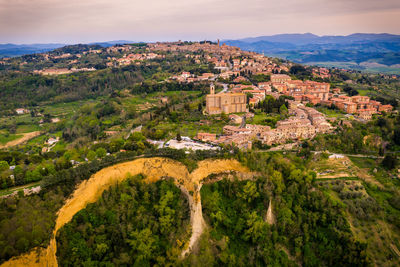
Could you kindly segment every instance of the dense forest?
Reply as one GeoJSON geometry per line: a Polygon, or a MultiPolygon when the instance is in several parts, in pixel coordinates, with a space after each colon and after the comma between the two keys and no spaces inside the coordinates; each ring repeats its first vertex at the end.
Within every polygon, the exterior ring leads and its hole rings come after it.
{"type": "MultiPolygon", "coordinates": [[[[92,72],[79,72],[70,74],[58,75],[42,75],[33,73],[30,71],[20,71],[8,70],[0,71],[0,98],[1,102],[0,111],[24,106],[29,107],[36,106],[41,103],[51,101],[52,103],[67,102],[86,99],[91,99],[109,95],[115,91],[119,91],[125,89],[131,90],[133,94],[147,93],[180,89],[183,90],[196,90],[200,86],[186,85],[174,83],[157,84],[156,82],[163,81],[172,74],[183,71],[190,71],[199,75],[205,72],[215,72],[212,64],[209,64],[200,66],[182,56],[174,55],[169,55],[163,60],[151,60],[148,64],[132,65],[125,66],[118,68],[101,68],[92,72]],[[143,81],[151,81],[151,87],[148,82],[142,86],[140,86],[143,81]]],[[[106,58],[100,60],[105,62],[106,58]]]]}
{"type": "Polygon", "coordinates": [[[0,199],[0,264],[12,257],[26,252],[35,247],[45,247],[49,242],[55,222],[57,212],[64,202],[65,198],[63,193],[56,189],[49,192],[43,193],[39,195],[34,195],[24,198],[22,193],[17,197],[4,199],[0,199]]]}
{"type": "Polygon", "coordinates": [[[254,181],[223,180],[217,183],[204,185],[202,189],[203,208],[207,221],[210,225],[209,234],[203,237],[198,253],[191,256],[188,261],[210,265],[224,265],[245,266],[249,264],[255,266],[297,266],[296,262],[301,262],[306,266],[368,266],[371,262],[366,253],[367,244],[355,240],[351,233],[348,223],[343,215],[343,208],[339,205],[330,201],[321,191],[312,190],[314,177],[281,156],[263,156],[257,155],[247,155],[247,160],[254,169],[261,171],[262,175],[254,181]],[[276,211],[277,223],[270,225],[265,219],[270,199],[276,211]],[[291,255],[289,260],[285,250],[291,255]]]}
{"type": "Polygon", "coordinates": [[[57,237],[58,248],[57,255],[60,266],[75,266],[79,265],[102,266],[142,266],[157,265],[162,266],[174,264],[178,260],[184,241],[188,238],[189,212],[188,204],[185,197],[172,181],[162,181],[152,184],[143,183],[141,175],[128,179],[104,192],[101,197],[95,204],[91,204],[74,216],[73,220],[61,229],[57,237]]]}
{"type": "Polygon", "coordinates": [[[363,153],[364,154],[378,154],[382,155],[386,152],[391,151],[400,151],[400,116],[392,115],[387,115],[365,123],[354,121],[351,123],[344,124],[343,122],[338,122],[339,126],[334,134],[318,135],[311,143],[310,149],[315,150],[325,150],[353,154],[363,153]]]}
{"type": "MultiPolygon", "coordinates": [[[[190,169],[196,168],[196,161],[212,157],[216,158],[231,157],[224,149],[218,152],[212,151],[198,151],[194,154],[189,156],[182,151],[169,149],[156,150],[149,148],[141,151],[139,150],[125,152],[107,156],[101,159],[95,159],[87,163],[65,169],[61,169],[52,174],[44,176],[40,184],[42,188],[41,192],[36,195],[24,196],[20,194],[12,198],[0,199],[0,243],[5,245],[0,247],[0,263],[12,257],[24,253],[37,246],[45,247],[48,245],[54,225],[57,211],[74,190],[77,184],[86,179],[101,169],[118,163],[135,159],[138,156],[144,156],[151,157],[155,156],[166,157],[181,161],[190,169]]],[[[100,144],[96,147],[104,147],[104,145],[100,144]]]]}

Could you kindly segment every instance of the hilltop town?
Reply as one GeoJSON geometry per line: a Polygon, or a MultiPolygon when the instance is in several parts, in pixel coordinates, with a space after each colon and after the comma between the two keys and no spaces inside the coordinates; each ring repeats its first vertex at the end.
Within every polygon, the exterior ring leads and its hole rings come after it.
{"type": "MultiPolygon", "coordinates": [[[[268,146],[314,138],[318,134],[325,134],[333,131],[335,127],[331,125],[332,119],[314,108],[318,106],[336,109],[353,116],[355,120],[366,121],[371,120],[373,115],[391,112],[394,106],[388,104],[384,104],[367,96],[355,95],[351,96],[338,87],[332,88],[328,81],[332,78],[333,72],[327,68],[313,67],[309,69],[310,77],[314,80],[300,79],[289,72],[297,66],[292,63],[273,59],[254,52],[243,51],[238,48],[218,43],[205,42],[193,43],[181,42],[141,44],[137,45],[122,45],[105,48],[97,47],[80,47],[68,49],[69,52],[58,51],[30,56],[27,61],[19,62],[19,67],[26,68],[34,58],[43,62],[57,62],[56,66],[61,64],[67,67],[32,69],[33,73],[41,75],[62,75],[74,73],[93,72],[98,68],[118,68],[131,65],[142,66],[167,60],[172,55],[181,56],[193,65],[208,65],[208,71],[183,71],[167,77],[162,83],[174,83],[190,85],[209,86],[209,93],[205,97],[205,108],[201,109],[206,116],[217,117],[223,114],[230,115],[231,123],[224,126],[220,134],[198,131],[195,136],[197,140],[214,144],[236,145],[241,148],[251,149],[255,141],[268,146]],[[254,111],[262,109],[271,98],[281,102],[286,107],[287,111],[275,125],[255,124],[247,123],[255,116],[254,111]],[[82,64],[82,60],[88,62],[100,54],[103,61],[96,64],[82,64]],[[216,92],[216,88],[221,91],[216,92]]],[[[14,110],[18,114],[29,113],[28,109],[18,108],[14,110]]],[[[2,59],[1,63],[6,66],[10,59],[2,59]]],[[[165,98],[163,102],[167,103],[169,99],[165,98]]]]}
{"type": "MultiPolygon", "coordinates": [[[[209,115],[243,113],[241,126],[234,126],[228,125],[223,128],[223,135],[217,138],[216,134],[200,132],[196,136],[198,140],[219,144],[233,144],[243,148],[251,149],[253,141],[258,140],[267,145],[279,144],[287,142],[313,138],[317,133],[327,133],[333,130],[325,115],[311,107],[317,105],[330,107],[334,106],[349,114],[355,114],[355,118],[366,121],[371,119],[373,114],[392,111],[393,107],[389,104],[384,105],[377,101],[372,100],[367,96],[349,96],[345,93],[341,93],[341,88],[330,88],[330,83],[305,80],[306,81],[292,79],[289,75],[280,73],[287,73],[292,64],[277,63],[269,58],[257,53],[242,51],[237,48],[218,44],[206,43],[202,44],[162,43],[152,44],[147,47],[154,58],[158,51],[169,52],[173,51],[192,52],[204,51],[207,55],[185,55],[200,64],[204,60],[213,64],[218,73],[204,73],[198,76],[186,71],[169,78],[181,83],[210,82],[210,92],[206,97],[206,108],[204,112],[209,115]],[[288,113],[291,117],[278,122],[275,129],[268,126],[245,124],[246,117],[254,116],[249,110],[259,106],[261,102],[265,100],[266,96],[270,96],[274,98],[287,97],[288,113]],[[268,81],[252,82],[246,77],[250,75],[258,75],[268,81]],[[220,84],[224,89],[216,94],[214,82],[220,84]],[[230,81],[234,82],[229,84],[225,83],[230,81]]],[[[330,78],[329,70],[325,68],[312,68],[312,75],[321,78],[330,78]]]]}

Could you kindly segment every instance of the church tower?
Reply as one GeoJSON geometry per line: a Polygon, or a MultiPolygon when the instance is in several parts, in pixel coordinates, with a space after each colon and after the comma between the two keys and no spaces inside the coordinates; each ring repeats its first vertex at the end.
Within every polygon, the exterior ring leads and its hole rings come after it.
{"type": "Polygon", "coordinates": [[[213,95],[215,94],[215,88],[214,84],[211,84],[210,87],[210,94],[213,95]]]}

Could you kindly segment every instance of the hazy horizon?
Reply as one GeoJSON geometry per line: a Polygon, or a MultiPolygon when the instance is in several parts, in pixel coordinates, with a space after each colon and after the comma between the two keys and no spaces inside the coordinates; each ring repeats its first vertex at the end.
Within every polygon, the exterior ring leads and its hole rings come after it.
{"type": "Polygon", "coordinates": [[[319,35],[348,35],[354,33],[384,33],[400,34],[400,1],[394,0],[373,1],[369,0],[305,0],[300,2],[295,0],[285,0],[278,2],[267,0],[250,0],[244,3],[238,0],[199,0],[195,1],[175,0],[168,1],[150,0],[145,3],[140,1],[118,0],[113,1],[103,0],[72,0],[68,1],[56,0],[0,0],[0,43],[32,44],[37,43],[60,43],[65,44],[99,42],[111,40],[124,40],[150,42],[155,41],[232,39],[286,33],[305,33],[309,32],[319,35]]]}
{"type": "Polygon", "coordinates": [[[63,44],[67,45],[78,44],[84,44],[101,43],[116,42],[120,41],[133,42],[141,42],[145,43],[158,42],[163,42],[186,41],[205,41],[203,40],[210,41],[215,41],[215,42],[219,39],[220,41],[229,40],[235,40],[249,38],[254,38],[264,36],[284,35],[297,34],[311,34],[316,35],[320,37],[329,36],[347,36],[355,34],[379,34],[400,35],[400,34],[397,34],[385,32],[357,32],[349,34],[344,35],[340,35],[326,34],[320,35],[309,32],[298,32],[288,33],[280,33],[268,35],[267,34],[263,34],[255,36],[242,36],[234,38],[228,39],[223,39],[219,38],[213,39],[199,39],[193,40],[195,39],[189,40],[180,39],[172,40],[161,40],[157,39],[153,40],[129,40],[125,38],[119,40],[115,39],[111,40],[112,39],[105,39],[92,41],[82,42],[53,42],[43,43],[37,42],[33,43],[23,42],[0,42],[3,46],[5,44],[26,45],[30,45],[63,44]]]}

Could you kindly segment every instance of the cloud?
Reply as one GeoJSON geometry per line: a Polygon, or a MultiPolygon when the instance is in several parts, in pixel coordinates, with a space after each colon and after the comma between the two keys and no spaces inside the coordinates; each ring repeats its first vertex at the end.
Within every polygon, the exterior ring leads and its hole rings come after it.
{"type": "Polygon", "coordinates": [[[74,43],[116,39],[147,40],[203,39],[240,37],[287,32],[313,32],[319,34],[345,34],[355,32],[387,32],[400,33],[400,24],[394,19],[400,17],[400,0],[384,0],[380,1],[372,0],[283,0],[279,1],[265,0],[149,0],[145,1],[129,0],[0,0],[0,42],[67,42],[74,43]],[[375,25],[371,24],[371,17],[378,21],[375,25]]]}

